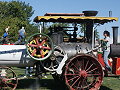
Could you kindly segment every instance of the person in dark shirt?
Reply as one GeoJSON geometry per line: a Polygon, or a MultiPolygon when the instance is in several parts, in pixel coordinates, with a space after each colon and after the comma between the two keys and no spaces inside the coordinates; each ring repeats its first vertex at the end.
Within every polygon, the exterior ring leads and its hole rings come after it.
{"type": "Polygon", "coordinates": [[[8,31],[10,27],[8,26],[5,30],[4,35],[3,33],[3,38],[9,37],[8,36],[8,31]]]}

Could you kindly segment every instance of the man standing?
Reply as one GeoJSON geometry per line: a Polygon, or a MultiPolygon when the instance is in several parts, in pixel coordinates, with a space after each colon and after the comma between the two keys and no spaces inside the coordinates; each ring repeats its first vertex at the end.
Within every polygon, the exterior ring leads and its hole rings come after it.
{"type": "Polygon", "coordinates": [[[26,43],[24,41],[26,32],[25,31],[24,27],[23,27],[18,31],[19,35],[18,41],[21,42],[22,42],[22,44],[26,43]]]}
{"type": "Polygon", "coordinates": [[[103,57],[104,55],[103,59],[104,57],[104,62],[106,66],[106,67],[109,71],[113,71],[112,70],[108,62],[108,56],[110,52],[110,44],[112,44],[112,41],[110,37],[110,33],[108,31],[104,31],[103,36],[104,34],[104,39],[100,39],[103,41],[103,57]]]}
{"type": "Polygon", "coordinates": [[[19,40],[26,38],[25,37],[25,30],[23,26],[18,32],[19,32],[19,40]]]}

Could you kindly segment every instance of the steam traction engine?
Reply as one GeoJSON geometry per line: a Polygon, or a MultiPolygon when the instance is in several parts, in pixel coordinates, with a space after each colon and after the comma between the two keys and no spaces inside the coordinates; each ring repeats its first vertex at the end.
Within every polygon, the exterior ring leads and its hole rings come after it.
{"type": "MultiPolygon", "coordinates": [[[[102,24],[113,21],[117,21],[117,18],[111,17],[96,17],[94,16],[98,13],[95,11],[84,11],[84,14],[66,14],[58,13],[60,14],[48,13],[44,15],[46,16],[38,16],[33,20],[38,23],[41,22],[42,26],[42,29],[40,24],[40,33],[34,34],[29,38],[26,45],[0,45],[0,84],[0,88],[11,87],[9,88],[15,89],[17,85],[17,77],[15,73],[12,69],[7,67],[27,67],[36,66],[36,70],[35,72],[36,76],[39,76],[45,70],[53,73],[53,77],[58,79],[63,80],[70,90],[85,90],[83,89],[91,90],[95,89],[93,90],[99,89],[102,83],[104,75],[103,67],[105,67],[102,65],[103,59],[99,56],[102,56],[99,54],[95,55],[94,52],[95,51],[99,49],[99,48],[100,47],[95,45],[95,32],[94,27],[99,25],[99,24],[103,25],[102,24]],[[50,22],[49,24],[57,22],[58,23],[68,23],[70,24],[69,28],[68,26],[58,26],[50,27],[49,29],[49,33],[46,35],[44,31],[44,27],[46,22],[50,22]],[[78,35],[79,27],[82,24],[83,27],[84,25],[85,32],[84,30],[84,35],[81,37],[78,35]]],[[[105,73],[108,77],[108,72],[107,74],[105,73]]]]}

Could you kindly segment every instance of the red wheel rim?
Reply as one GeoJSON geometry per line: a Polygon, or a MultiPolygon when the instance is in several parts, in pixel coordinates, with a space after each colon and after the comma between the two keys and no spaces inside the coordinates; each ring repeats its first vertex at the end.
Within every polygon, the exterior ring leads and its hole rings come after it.
{"type": "Polygon", "coordinates": [[[7,89],[11,90],[15,90],[17,86],[18,82],[18,81],[17,77],[15,73],[11,68],[5,67],[0,67],[0,89],[3,90],[9,90],[7,89]],[[6,73],[4,77],[4,75],[2,75],[2,70],[4,69],[6,73]]]}
{"type": "Polygon", "coordinates": [[[100,64],[94,57],[87,55],[78,55],[70,59],[70,61],[66,64],[64,73],[65,79],[65,81],[68,87],[72,90],[80,90],[89,89],[87,90],[94,89],[98,89],[101,85],[103,78],[103,73],[102,68],[100,64]]]}

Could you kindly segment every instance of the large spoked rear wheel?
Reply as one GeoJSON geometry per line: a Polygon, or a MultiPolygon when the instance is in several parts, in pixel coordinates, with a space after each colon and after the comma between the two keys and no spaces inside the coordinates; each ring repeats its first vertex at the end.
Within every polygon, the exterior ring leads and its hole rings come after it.
{"type": "Polygon", "coordinates": [[[53,48],[53,43],[51,39],[48,35],[42,33],[38,33],[33,35],[28,39],[27,46],[27,51],[30,57],[36,60],[40,60],[41,61],[46,59],[52,54],[53,48]]]}
{"type": "Polygon", "coordinates": [[[88,55],[76,55],[75,57],[71,58],[67,64],[66,63],[65,69],[63,74],[65,79],[65,81],[67,85],[70,89],[71,90],[96,90],[100,88],[98,87],[100,87],[103,80],[103,73],[102,68],[100,64],[96,59],[96,58],[93,57],[88,55]]]}
{"type": "Polygon", "coordinates": [[[15,73],[11,68],[7,67],[0,67],[0,90],[15,90],[17,86],[18,82],[18,81],[17,77],[15,73]]]}

